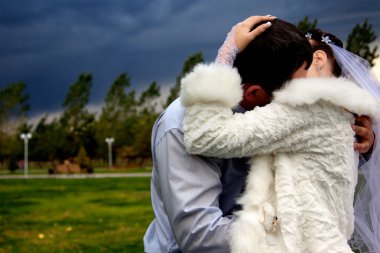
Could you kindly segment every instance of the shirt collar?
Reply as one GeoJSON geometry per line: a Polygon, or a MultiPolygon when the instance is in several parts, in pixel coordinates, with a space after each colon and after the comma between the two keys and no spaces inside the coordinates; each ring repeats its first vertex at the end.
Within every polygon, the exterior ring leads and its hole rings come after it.
{"type": "Polygon", "coordinates": [[[239,104],[235,106],[232,108],[232,111],[235,113],[245,113],[246,111],[246,109],[245,109],[241,106],[239,104]]]}

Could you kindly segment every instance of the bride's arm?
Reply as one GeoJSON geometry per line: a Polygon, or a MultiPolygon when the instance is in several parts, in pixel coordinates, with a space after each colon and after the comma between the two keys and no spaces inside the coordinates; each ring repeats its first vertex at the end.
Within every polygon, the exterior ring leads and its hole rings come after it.
{"type": "Polygon", "coordinates": [[[223,158],[252,156],[256,154],[262,154],[269,153],[289,145],[290,137],[300,129],[311,123],[308,118],[302,118],[289,107],[276,104],[270,104],[242,114],[240,113],[233,114],[231,107],[239,103],[242,97],[242,90],[240,84],[240,77],[236,70],[230,67],[213,64],[209,65],[198,65],[191,74],[187,75],[182,81],[181,99],[183,104],[187,108],[184,121],[185,143],[188,153],[223,158]]]}

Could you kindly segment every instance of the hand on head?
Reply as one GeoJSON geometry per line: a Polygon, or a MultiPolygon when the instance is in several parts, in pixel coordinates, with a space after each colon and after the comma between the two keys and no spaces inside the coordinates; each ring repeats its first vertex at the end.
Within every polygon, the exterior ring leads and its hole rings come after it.
{"type": "Polygon", "coordinates": [[[217,56],[215,62],[220,64],[232,66],[237,54],[245,49],[248,44],[255,38],[266,30],[271,25],[270,21],[274,20],[275,17],[267,15],[269,16],[252,16],[239,23],[232,27],[221,47],[219,48],[217,56]],[[260,24],[260,25],[255,28],[255,25],[257,25],[260,24]]]}
{"type": "Polygon", "coordinates": [[[251,16],[234,26],[234,37],[236,45],[240,53],[249,43],[268,28],[271,26],[270,20],[271,21],[277,18],[273,16],[251,16]],[[264,23],[260,25],[258,27],[254,28],[254,26],[260,23],[264,23]]]}

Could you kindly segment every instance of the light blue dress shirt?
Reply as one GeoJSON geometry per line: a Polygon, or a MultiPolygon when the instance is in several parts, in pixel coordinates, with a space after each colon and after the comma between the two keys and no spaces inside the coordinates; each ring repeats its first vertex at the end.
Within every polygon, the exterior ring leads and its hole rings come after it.
{"type": "Polygon", "coordinates": [[[248,166],[245,159],[217,159],[191,155],[187,154],[183,141],[183,134],[182,123],[185,111],[178,98],[159,116],[152,130],[152,141],[153,169],[151,183],[151,197],[155,218],[149,227],[144,237],[144,251],[148,253],[188,252],[205,253],[226,253],[230,252],[228,244],[228,234],[231,223],[234,219],[232,212],[239,208],[235,203],[236,198],[240,195],[244,187],[248,166]]]}

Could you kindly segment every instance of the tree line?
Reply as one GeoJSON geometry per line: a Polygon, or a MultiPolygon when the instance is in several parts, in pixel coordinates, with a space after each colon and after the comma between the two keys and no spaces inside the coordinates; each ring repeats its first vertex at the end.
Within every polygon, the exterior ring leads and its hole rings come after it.
{"type": "MultiPolygon", "coordinates": [[[[176,82],[171,89],[166,101],[162,102],[160,85],[154,81],[142,92],[138,95],[131,85],[130,78],[127,73],[120,74],[110,86],[104,100],[101,112],[97,115],[88,111],[87,107],[89,100],[93,79],[93,75],[89,73],[81,73],[76,82],[71,85],[62,103],[63,113],[58,117],[48,121],[48,114],[43,117],[33,126],[28,123],[27,114],[30,108],[26,91],[26,84],[22,82],[12,83],[0,89],[0,159],[1,167],[11,170],[17,169],[19,161],[23,159],[24,151],[23,143],[20,139],[20,133],[31,132],[33,137],[29,143],[29,156],[32,161],[48,161],[56,163],[60,163],[69,158],[75,158],[76,163],[90,164],[94,161],[104,161],[108,159],[107,145],[105,139],[110,137],[114,138],[112,152],[115,159],[121,166],[150,164],[151,151],[150,140],[152,126],[161,111],[179,96],[181,78],[197,64],[204,61],[203,53],[199,52],[192,55],[184,62],[182,70],[176,77],[176,82]]],[[[348,37],[346,49],[363,57],[373,66],[374,59],[378,57],[376,46],[369,45],[377,38],[370,24],[366,18],[363,24],[357,24],[348,37]]],[[[301,30],[305,31],[315,28],[318,20],[311,21],[306,17],[297,24],[301,30]]]]}

